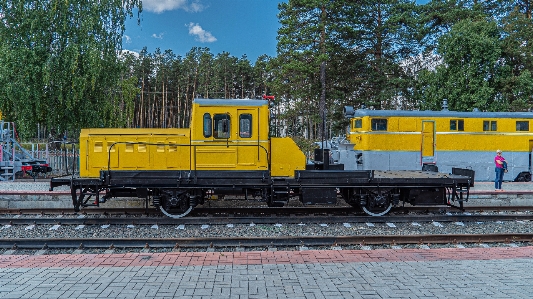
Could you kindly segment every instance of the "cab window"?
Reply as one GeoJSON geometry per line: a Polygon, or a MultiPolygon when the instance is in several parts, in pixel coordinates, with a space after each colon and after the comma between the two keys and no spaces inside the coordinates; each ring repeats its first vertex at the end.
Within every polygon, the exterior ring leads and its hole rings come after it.
{"type": "Polygon", "coordinates": [[[250,114],[243,114],[239,115],[239,136],[242,138],[251,138],[252,136],[252,115],[250,114]]]}
{"type": "Polygon", "coordinates": [[[516,121],[516,131],[529,131],[529,121],[516,121]]]}
{"type": "Polygon", "coordinates": [[[215,114],[213,118],[213,122],[214,138],[223,139],[228,139],[230,136],[230,116],[227,114],[215,114]]]}
{"type": "Polygon", "coordinates": [[[353,128],[356,129],[362,128],[362,119],[355,119],[353,122],[353,128]]]}
{"type": "Polygon", "coordinates": [[[454,120],[450,120],[450,131],[464,131],[464,120],[460,119],[455,120],[454,118],[454,120]]]}
{"type": "Polygon", "coordinates": [[[371,122],[371,129],[374,131],[387,131],[387,119],[372,119],[371,122]]]}
{"type": "Polygon", "coordinates": [[[203,117],[203,133],[204,137],[211,137],[212,135],[212,121],[211,116],[209,113],[205,113],[203,117]]]}
{"type": "Polygon", "coordinates": [[[483,131],[497,131],[497,121],[483,121],[483,131]]]}

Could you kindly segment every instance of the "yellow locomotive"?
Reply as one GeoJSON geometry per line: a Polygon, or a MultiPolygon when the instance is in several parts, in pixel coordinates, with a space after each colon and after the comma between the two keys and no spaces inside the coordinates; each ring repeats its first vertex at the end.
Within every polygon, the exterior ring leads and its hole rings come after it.
{"type": "Polygon", "coordinates": [[[83,162],[80,166],[80,177],[98,177],[101,170],[111,169],[116,170],[237,170],[243,171],[270,170],[272,176],[281,177],[293,177],[295,170],[305,170],[306,159],[291,138],[269,138],[269,111],[268,102],[263,100],[229,100],[195,99],[192,108],[191,129],[83,129],[80,135],[80,152],[83,162]],[[270,151],[271,147],[284,149],[284,151],[270,151]]]}
{"type": "Polygon", "coordinates": [[[191,127],[186,129],[83,129],[80,135],[80,175],[76,177],[60,177],[51,179],[51,189],[57,186],[70,185],[75,212],[82,207],[97,206],[113,197],[138,197],[146,199],[146,206],[151,205],[159,209],[168,216],[176,218],[187,215],[194,207],[214,198],[223,198],[227,195],[239,195],[264,201],[270,206],[284,206],[293,196],[306,205],[319,205],[336,204],[338,196],[342,196],[348,203],[370,215],[384,215],[400,203],[445,205],[457,200],[462,208],[463,196],[472,184],[473,174],[459,169],[452,175],[424,172],[382,172],[370,170],[344,170],[341,164],[330,165],[320,161],[307,165],[306,157],[291,138],[269,137],[270,110],[268,100],[234,99],[195,99],[192,106],[191,127]]]}
{"type": "Polygon", "coordinates": [[[532,129],[533,112],[456,112],[445,109],[441,111],[417,111],[353,109],[352,107],[345,107],[345,116],[351,120],[346,143],[341,145],[335,153],[335,159],[345,164],[345,169],[408,170],[424,169],[451,172],[452,168],[458,166],[474,170],[476,180],[494,180],[494,159],[497,149],[502,149],[509,167],[504,179],[520,181],[531,181],[531,155],[533,147],[533,135],[532,129]]]}

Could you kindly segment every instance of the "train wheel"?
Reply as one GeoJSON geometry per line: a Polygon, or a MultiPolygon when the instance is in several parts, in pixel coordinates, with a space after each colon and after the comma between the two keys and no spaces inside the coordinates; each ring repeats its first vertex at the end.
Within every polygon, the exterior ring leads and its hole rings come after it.
{"type": "Polygon", "coordinates": [[[390,212],[393,206],[387,195],[380,195],[368,194],[366,201],[366,204],[362,205],[361,207],[365,213],[371,216],[381,216],[385,215],[390,212]]]}
{"type": "Polygon", "coordinates": [[[191,206],[185,211],[183,213],[179,214],[172,214],[166,211],[163,207],[164,206],[160,206],[160,209],[162,213],[171,218],[173,218],[177,219],[183,217],[187,215],[192,211],[193,207],[191,206]]]}
{"type": "Polygon", "coordinates": [[[363,206],[362,208],[365,213],[371,216],[381,216],[385,215],[390,212],[390,211],[392,208],[392,204],[390,204],[382,211],[378,211],[374,209],[372,211],[363,206]]]}
{"type": "Polygon", "coordinates": [[[162,213],[171,218],[181,218],[187,215],[191,212],[195,205],[191,203],[195,201],[190,197],[188,193],[177,194],[175,190],[170,194],[165,194],[160,197],[154,199],[154,206],[159,207],[162,213]]]}

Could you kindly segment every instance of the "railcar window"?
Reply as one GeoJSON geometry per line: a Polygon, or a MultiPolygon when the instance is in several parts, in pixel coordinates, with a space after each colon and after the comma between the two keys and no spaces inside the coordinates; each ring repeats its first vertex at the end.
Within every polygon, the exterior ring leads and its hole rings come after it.
{"type": "Polygon", "coordinates": [[[103,143],[104,142],[98,141],[94,143],[94,152],[102,152],[103,147],[103,143]]]}
{"type": "Polygon", "coordinates": [[[355,119],[353,123],[353,127],[354,129],[361,128],[362,128],[362,119],[355,119]]]}
{"type": "Polygon", "coordinates": [[[516,121],[516,131],[529,131],[529,121],[516,121]]]}
{"type": "Polygon", "coordinates": [[[177,143],[173,141],[168,142],[172,145],[169,146],[169,152],[176,152],[177,150],[177,145],[174,145],[177,143]]]}
{"type": "Polygon", "coordinates": [[[204,137],[211,137],[212,135],[212,121],[211,116],[209,113],[205,113],[203,117],[203,131],[204,137]]]}
{"type": "Polygon", "coordinates": [[[252,115],[250,114],[243,114],[239,115],[239,136],[242,138],[248,138],[252,137],[252,115]]]}
{"type": "Polygon", "coordinates": [[[497,131],[497,121],[483,121],[483,131],[497,131]]]}
{"type": "Polygon", "coordinates": [[[215,138],[224,139],[228,139],[230,136],[230,116],[227,114],[215,114],[213,118],[214,122],[214,136],[215,138]]]}
{"type": "Polygon", "coordinates": [[[450,130],[453,131],[464,131],[464,120],[458,119],[460,120],[450,120],[450,130]]]}
{"type": "Polygon", "coordinates": [[[387,119],[372,119],[371,122],[371,127],[373,131],[387,131],[387,119]]]}

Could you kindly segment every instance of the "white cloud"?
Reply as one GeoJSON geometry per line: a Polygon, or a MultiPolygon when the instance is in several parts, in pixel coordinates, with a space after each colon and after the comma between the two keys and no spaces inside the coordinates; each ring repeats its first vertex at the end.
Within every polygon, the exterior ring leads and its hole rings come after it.
{"type": "Polygon", "coordinates": [[[143,0],[142,2],[143,10],[156,13],[161,13],[165,11],[169,11],[173,10],[182,9],[189,12],[198,12],[202,11],[205,7],[199,0],[195,0],[191,1],[187,0],[143,0]]]}
{"type": "Polygon", "coordinates": [[[163,38],[164,33],[161,33],[158,35],[154,33],[154,34],[151,35],[152,38],[160,39],[164,39],[163,38]]]}
{"type": "Polygon", "coordinates": [[[195,12],[202,12],[200,11],[204,10],[205,6],[198,1],[194,1],[189,5],[189,9],[186,11],[195,12]]]}
{"type": "Polygon", "coordinates": [[[130,36],[126,35],[124,35],[124,39],[126,44],[132,43],[131,42],[132,40],[130,36]]]}
{"type": "Polygon", "coordinates": [[[217,40],[210,32],[206,31],[197,23],[196,24],[191,22],[187,25],[186,25],[189,29],[189,34],[192,35],[196,36],[195,40],[202,42],[214,42],[217,40]]]}
{"type": "Polygon", "coordinates": [[[121,59],[125,57],[123,56],[129,55],[127,54],[135,56],[137,58],[139,57],[139,53],[138,52],[125,49],[121,50],[118,54],[121,59]]]}

